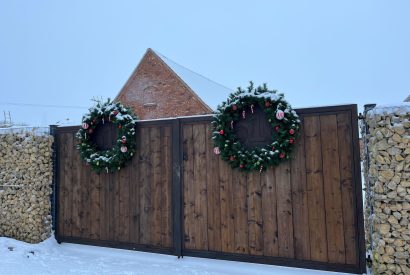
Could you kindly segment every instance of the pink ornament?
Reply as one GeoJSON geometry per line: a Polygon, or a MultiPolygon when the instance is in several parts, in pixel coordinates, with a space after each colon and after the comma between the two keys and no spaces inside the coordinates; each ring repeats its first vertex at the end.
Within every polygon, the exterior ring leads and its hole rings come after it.
{"type": "Polygon", "coordinates": [[[213,150],[216,155],[219,155],[220,154],[220,150],[219,147],[214,147],[214,149],[213,150]]]}
{"type": "Polygon", "coordinates": [[[86,130],[87,129],[89,128],[89,125],[85,122],[82,124],[82,128],[86,130]]]}
{"type": "Polygon", "coordinates": [[[282,120],[283,119],[285,115],[283,111],[279,110],[276,112],[276,117],[278,120],[282,120]]]}
{"type": "Polygon", "coordinates": [[[294,129],[290,129],[289,132],[292,136],[295,132],[294,129]]]}
{"type": "Polygon", "coordinates": [[[127,148],[126,146],[121,146],[120,150],[121,150],[122,153],[126,153],[128,149],[127,148]]]}

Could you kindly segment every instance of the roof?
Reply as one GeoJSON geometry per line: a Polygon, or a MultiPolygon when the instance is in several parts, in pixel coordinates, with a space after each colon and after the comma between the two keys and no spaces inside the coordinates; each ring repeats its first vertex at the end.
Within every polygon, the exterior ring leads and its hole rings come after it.
{"type": "Polygon", "coordinates": [[[403,101],[406,102],[410,102],[410,95],[403,101]]]}
{"type": "Polygon", "coordinates": [[[167,57],[158,52],[154,51],[168,66],[171,70],[175,72],[186,85],[199,96],[202,101],[209,106],[212,110],[216,110],[218,105],[219,104],[227,99],[230,93],[232,93],[234,90],[227,87],[223,85],[211,80],[206,77],[187,68],[179,64],[167,57]]]}

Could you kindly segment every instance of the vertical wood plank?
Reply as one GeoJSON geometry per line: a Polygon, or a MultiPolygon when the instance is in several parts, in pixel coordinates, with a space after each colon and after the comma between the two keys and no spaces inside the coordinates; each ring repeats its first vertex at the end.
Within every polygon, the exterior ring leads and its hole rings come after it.
{"type": "Polygon", "coordinates": [[[80,171],[80,182],[81,186],[80,201],[80,210],[79,214],[80,222],[80,236],[86,239],[90,238],[90,183],[91,171],[90,167],[86,165],[84,161],[80,159],[79,165],[80,171]]]}
{"type": "Polygon", "coordinates": [[[122,168],[119,172],[119,187],[120,185],[119,192],[119,213],[120,211],[119,220],[119,233],[118,240],[122,242],[130,242],[130,229],[129,225],[130,215],[129,209],[130,211],[129,203],[130,205],[130,182],[129,184],[131,168],[131,163],[127,163],[125,167],[122,168]]]}
{"type": "Polygon", "coordinates": [[[338,132],[339,154],[340,176],[342,196],[343,218],[344,231],[346,262],[348,264],[357,264],[357,256],[356,245],[357,241],[356,237],[355,216],[354,187],[352,165],[353,156],[352,151],[352,131],[350,123],[351,119],[349,113],[342,113],[337,115],[338,132]]]}
{"type": "Polygon", "coordinates": [[[221,251],[221,229],[220,204],[219,169],[219,155],[214,154],[213,149],[213,142],[211,138],[212,130],[211,124],[206,126],[206,164],[208,169],[207,176],[207,187],[208,193],[207,202],[208,230],[208,249],[211,251],[221,251]]]}
{"type": "Polygon", "coordinates": [[[106,217],[109,222],[108,223],[108,230],[109,228],[108,235],[108,240],[115,240],[116,232],[117,231],[116,226],[116,221],[118,218],[118,207],[116,204],[116,197],[118,197],[118,187],[115,180],[115,175],[111,173],[106,173],[102,172],[102,176],[105,176],[108,180],[108,193],[106,193],[106,202],[109,204],[106,204],[107,208],[106,212],[108,213],[108,216],[106,217]]]}
{"type": "Polygon", "coordinates": [[[162,190],[161,197],[161,202],[163,206],[161,215],[162,219],[161,224],[162,231],[161,233],[162,239],[161,243],[163,247],[172,247],[172,239],[173,237],[172,224],[172,164],[171,151],[172,153],[171,132],[171,128],[167,126],[162,128],[161,133],[161,168],[163,176],[162,180],[163,180],[162,190]]]}
{"type": "MultiPolygon", "coordinates": [[[[309,220],[308,199],[306,181],[305,152],[304,139],[302,134],[298,139],[294,153],[290,164],[291,166],[291,174],[292,196],[293,214],[295,259],[310,260],[310,250],[309,227],[309,220]]],[[[304,132],[303,126],[302,124],[301,133],[304,132]]]]}
{"type": "Polygon", "coordinates": [[[150,128],[150,152],[152,160],[152,168],[151,172],[152,176],[152,191],[151,202],[152,216],[150,216],[151,221],[151,245],[157,246],[161,246],[161,233],[162,229],[161,225],[162,217],[161,219],[162,206],[161,195],[163,182],[164,184],[163,177],[164,177],[161,165],[161,144],[160,127],[155,126],[150,128]]]}
{"type": "Polygon", "coordinates": [[[206,127],[204,123],[197,124],[193,125],[193,136],[195,149],[194,150],[194,179],[195,201],[195,219],[194,223],[195,227],[195,245],[196,249],[203,250],[208,250],[207,227],[207,180],[206,157],[206,141],[205,137],[206,133],[206,127]]]}
{"type": "Polygon", "coordinates": [[[286,161],[279,165],[276,169],[275,174],[277,197],[277,208],[278,230],[278,242],[279,256],[284,257],[290,258],[294,258],[294,247],[293,224],[292,193],[291,195],[292,189],[290,179],[290,161],[286,161]]]}
{"type": "Polygon", "coordinates": [[[187,249],[195,249],[195,237],[194,233],[195,207],[194,184],[194,152],[193,131],[193,126],[188,124],[183,126],[182,130],[183,134],[183,155],[184,153],[183,162],[183,184],[184,220],[184,225],[183,229],[184,235],[184,247],[187,249]]]}
{"type": "Polygon", "coordinates": [[[81,202],[82,185],[81,178],[81,161],[79,152],[75,149],[76,143],[75,133],[71,133],[72,144],[70,148],[72,152],[72,172],[73,176],[72,181],[72,198],[71,213],[72,211],[71,220],[71,236],[76,237],[81,237],[81,225],[80,220],[82,215],[81,202]]]}
{"type": "Polygon", "coordinates": [[[235,237],[234,230],[235,230],[234,223],[233,200],[232,179],[232,168],[224,161],[219,161],[219,178],[220,186],[221,220],[221,250],[224,252],[235,252],[235,248],[234,245],[235,241],[235,237]]]}
{"type": "Polygon", "coordinates": [[[249,253],[253,255],[263,255],[263,232],[262,228],[263,224],[262,217],[262,203],[261,184],[260,186],[261,178],[260,173],[256,172],[253,172],[247,175],[248,183],[248,229],[248,233],[249,253]]]}
{"type": "Polygon", "coordinates": [[[263,234],[264,242],[264,256],[278,256],[278,235],[277,212],[276,187],[275,172],[274,168],[269,168],[261,177],[262,203],[263,234]]]}
{"type": "Polygon", "coordinates": [[[152,168],[151,161],[151,156],[149,151],[150,145],[150,131],[148,127],[141,127],[141,141],[139,160],[139,179],[138,181],[140,185],[140,235],[139,239],[141,244],[150,244],[151,219],[151,183],[150,172],[152,168]]]}
{"type": "Polygon", "coordinates": [[[311,260],[326,262],[328,258],[327,253],[327,246],[326,223],[325,209],[323,187],[322,157],[321,150],[320,120],[318,116],[305,116],[304,121],[305,147],[305,154],[306,158],[305,162],[306,168],[306,175],[308,199],[310,252],[311,260]]]}
{"type": "Polygon", "coordinates": [[[249,253],[248,230],[248,211],[247,188],[247,175],[243,172],[236,170],[233,173],[232,188],[233,186],[233,193],[234,213],[235,243],[235,253],[245,254],[249,253]]]}
{"type": "Polygon", "coordinates": [[[130,182],[130,205],[129,209],[130,217],[130,243],[139,244],[140,226],[140,210],[141,212],[140,203],[140,194],[139,189],[140,191],[139,172],[139,163],[140,165],[139,159],[141,147],[140,145],[142,140],[139,126],[136,130],[136,136],[135,134],[136,142],[136,148],[135,153],[131,161],[130,182]]]}
{"type": "Polygon", "coordinates": [[[110,213],[109,208],[109,203],[108,196],[110,192],[109,189],[109,177],[105,174],[101,173],[99,174],[100,186],[100,205],[101,209],[100,216],[100,239],[103,240],[108,240],[109,238],[109,217],[110,213]]]}
{"type": "Polygon", "coordinates": [[[326,215],[328,254],[329,262],[338,263],[345,263],[344,235],[343,230],[343,216],[341,196],[339,161],[338,135],[337,128],[337,119],[336,115],[325,115],[320,116],[322,148],[323,166],[323,178],[325,199],[326,215]]]}
{"type": "Polygon", "coordinates": [[[62,171],[60,178],[60,191],[59,202],[62,207],[60,207],[60,229],[59,231],[62,236],[71,236],[71,225],[70,221],[71,211],[71,187],[71,181],[72,177],[71,170],[72,163],[71,162],[72,151],[70,149],[70,144],[71,135],[66,133],[60,133],[61,140],[60,145],[61,145],[60,164],[60,168],[62,171]]]}
{"type": "Polygon", "coordinates": [[[73,168],[76,165],[73,161],[74,156],[73,147],[73,133],[66,133],[67,147],[67,159],[66,164],[67,162],[65,174],[66,177],[65,182],[67,189],[67,195],[65,207],[65,212],[64,210],[65,215],[66,225],[65,236],[72,236],[73,221],[74,209],[72,208],[74,192],[75,192],[75,187],[73,183],[75,179],[76,174],[73,168]]]}
{"type": "Polygon", "coordinates": [[[120,180],[120,175],[121,171],[117,171],[112,174],[113,186],[114,189],[113,204],[114,217],[110,217],[114,219],[113,223],[114,229],[112,233],[113,233],[111,240],[115,240],[117,243],[121,237],[121,226],[120,224],[123,217],[121,217],[120,204],[121,204],[120,199],[121,201],[121,188],[122,188],[120,180]]]}
{"type": "Polygon", "coordinates": [[[100,181],[100,176],[94,172],[92,171],[90,175],[90,238],[92,239],[96,239],[96,240],[100,239],[100,214],[103,210],[102,208],[101,210],[100,199],[100,188],[101,190],[100,181]]]}

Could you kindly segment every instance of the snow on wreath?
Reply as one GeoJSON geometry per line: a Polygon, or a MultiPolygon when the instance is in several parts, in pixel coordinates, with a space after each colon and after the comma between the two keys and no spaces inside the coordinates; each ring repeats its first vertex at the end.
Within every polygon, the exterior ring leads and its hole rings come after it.
{"type": "Polygon", "coordinates": [[[265,84],[256,88],[251,81],[250,86],[245,90],[239,87],[237,91],[229,95],[228,99],[220,105],[214,115],[212,137],[214,144],[214,154],[220,154],[222,159],[226,161],[234,168],[238,168],[243,171],[249,172],[253,170],[261,172],[265,171],[268,167],[277,165],[284,160],[289,159],[299,131],[300,123],[299,117],[291,107],[289,103],[284,100],[284,95],[274,90],[269,90],[265,84]],[[239,136],[241,129],[237,129],[237,125],[248,117],[255,115],[257,107],[263,111],[263,119],[267,120],[268,127],[272,127],[272,129],[267,129],[273,133],[269,137],[270,141],[262,146],[250,148],[244,145],[239,136]]]}
{"type": "Polygon", "coordinates": [[[128,160],[130,160],[135,152],[135,130],[134,128],[137,118],[130,109],[117,102],[114,102],[109,99],[105,102],[95,100],[95,106],[89,109],[89,113],[83,116],[82,121],[82,126],[76,135],[78,142],[77,148],[80,152],[81,158],[89,165],[91,165],[92,169],[98,173],[102,171],[107,173],[119,170],[123,167],[128,160]],[[110,149],[106,150],[99,150],[93,138],[96,128],[107,123],[112,123],[117,127],[118,131],[117,139],[114,146],[110,149]]]}

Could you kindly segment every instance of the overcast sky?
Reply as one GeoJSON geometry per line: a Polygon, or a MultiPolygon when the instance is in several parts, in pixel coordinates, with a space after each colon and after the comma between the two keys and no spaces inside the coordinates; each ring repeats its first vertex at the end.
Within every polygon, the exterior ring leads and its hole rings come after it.
{"type": "Polygon", "coordinates": [[[392,104],[402,102],[410,93],[410,1],[346,1],[255,1],[58,1],[0,1],[0,121],[4,111],[10,111],[14,122],[38,125],[46,125],[69,118],[72,123],[79,123],[81,116],[91,104],[92,97],[115,97],[148,47],[152,48],[175,61],[211,79],[228,87],[246,86],[250,79],[257,84],[267,82],[269,87],[284,92],[287,99],[294,107],[316,106],[355,103],[361,106],[367,103],[392,104]],[[69,108],[51,107],[16,106],[9,103],[73,106],[69,108]]]}

